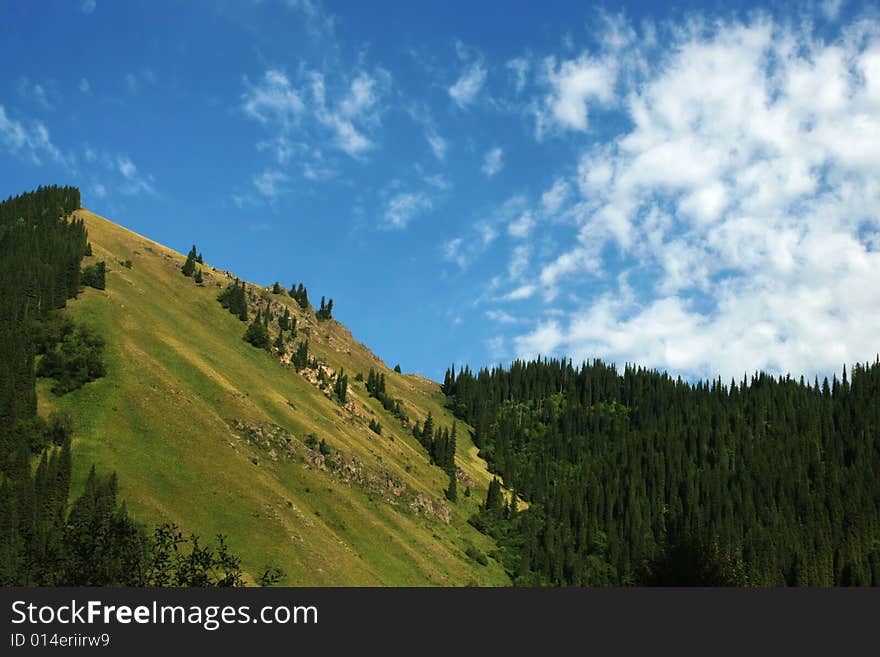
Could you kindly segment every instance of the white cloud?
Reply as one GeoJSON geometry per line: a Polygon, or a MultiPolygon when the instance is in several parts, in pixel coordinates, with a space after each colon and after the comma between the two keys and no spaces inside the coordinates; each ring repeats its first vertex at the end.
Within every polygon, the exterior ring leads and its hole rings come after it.
{"type": "Polygon", "coordinates": [[[137,168],[131,159],[126,155],[118,155],[115,159],[115,163],[118,173],[122,175],[124,182],[120,187],[120,191],[125,194],[133,195],[142,192],[146,192],[151,194],[155,193],[152,176],[144,176],[139,173],[137,168]]]}
{"type": "Polygon", "coordinates": [[[519,279],[528,267],[531,253],[531,248],[527,245],[519,245],[513,249],[508,266],[508,275],[511,280],[519,279]]]}
{"type": "Polygon", "coordinates": [[[426,136],[434,156],[441,161],[445,160],[448,147],[448,141],[434,132],[429,132],[426,136]]]}
{"type": "Polygon", "coordinates": [[[482,171],[487,177],[492,177],[498,173],[503,167],[503,150],[499,147],[494,147],[485,153],[482,171]]]}
{"type": "Polygon", "coordinates": [[[285,4],[292,9],[300,11],[306,20],[306,28],[310,36],[315,39],[319,39],[323,37],[332,37],[335,27],[335,16],[326,11],[322,3],[317,0],[285,0],[285,4]]]}
{"type": "Polygon", "coordinates": [[[585,54],[576,60],[566,60],[557,65],[556,60],[552,57],[545,60],[546,77],[550,90],[536,116],[536,130],[540,138],[546,124],[550,123],[578,131],[586,131],[588,124],[588,104],[592,101],[607,104],[613,100],[616,75],[616,67],[612,60],[595,60],[585,54]]]}
{"type": "Polygon", "coordinates": [[[530,66],[529,60],[523,57],[518,57],[508,61],[506,65],[513,78],[515,94],[520,95],[525,87],[530,66]]]}
{"type": "Polygon", "coordinates": [[[443,256],[445,260],[456,263],[461,269],[465,269],[468,263],[466,255],[462,251],[463,238],[457,237],[446,242],[443,248],[443,256]]]}
{"type": "MultiPolygon", "coordinates": [[[[390,85],[390,75],[382,69],[372,74],[360,71],[350,78],[330,86],[325,75],[316,71],[300,71],[299,86],[295,85],[284,71],[270,68],[256,85],[245,79],[246,90],[242,97],[242,107],[246,115],[258,121],[274,133],[270,142],[275,145],[277,162],[282,165],[288,161],[292,152],[288,138],[295,133],[305,142],[301,150],[304,158],[320,158],[321,151],[328,137],[332,146],[354,158],[360,157],[374,145],[370,132],[380,124],[381,100],[390,85]]],[[[327,168],[321,163],[311,161],[305,171],[313,171],[327,168]]]]}
{"type": "MultiPolygon", "coordinates": [[[[880,22],[865,19],[842,30],[840,38],[816,38],[809,23],[790,28],[758,16],[749,23],[693,23],[686,28],[667,27],[655,40],[664,50],[647,55],[636,41],[622,50],[620,66],[631,71],[649,61],[637,77],[621,81],[625,129],[617,135],[587,144],[578,169],[577,227],[573,245],[543,263],[538,281],[548,299],[564,285],[597,281],[595,296],[579,300],[563,319],[541,322],[512,342],[519,356],[561,351],[577,360],[594,357],[666,368],[683,375],[738,377],[757,369],[808,374],[837,372],[842,364],[874,358],[880,326],[880,252],[877,248],[880,219],[880,22]]],[[[556,90],[548,99],[548,114],[561,126],[581,131],[587,127],[587,99],[602,97],[599,73],[577,77],[563,65],[553,69],[556,90]]],[[[545,211],[557,203],[551,194],[545,211]]]]}
{"type": "Polygon", "coordinates": [[[468,65],[461,74],[457,81],[448,89],[448,93],[453,100],[459,107],[464,108],[473,102],[486,82],[487,72],[481,60],[478,60],[468,65]]]}
{"type": "Polygon", "coordinates": [[[542,208],[544,216],[554,216],[560,211],[569,197],[570,189],[568,182],[561,178],[555,181],[551,188],[546,191],[542,194],[542,208]]]}
{"type": "Polygon", "coordinates": [[[78,87],[81,93],[86,94],[90,93],[91,89],[88,79],[83,77],[80,80],[78,87]]]}
{"type": "Polygon", "coordinates": [[[508,224],[508,232],[512,237],[519,238],[526,238],[530,233],[535,224],[533,216],[530,211],[524,211],[514,220],[508,224]]]}
{"type": "Polygon", "coordinates": [[[94,183],[91,188],[93,193],[96,198],[105,198],[107,193],[104,185],[99,183],[94,183]]]}
{"type": "Polygon", "coordinates": [[[426,195],[422,193],[399,193],[391,198],[388,204],[385,214],[385,227],[392,229],[401,229],[406,228],[410,221],[416,216],[433,208],[433,204],[430,198],[426,195]]]}
{"type": "Polygon", "coordinates": [[[519,319],[502,310],[489,310],[485,312],[485,316],[489,319],[504,324],[513,324],[518,323],[519,319]]]}
{"type": "Polygon", "coordinates": [[[534,358],[540,355],[545,356],[552,354],[565,342],[565,337],[558,324],[554,319],[539,324],[533,331],[525,335],[518,336],[514,339],[514,343],[517,356],[525,358],[534,358]]]}
{"type": "Polygon", "coordinates": [[[832,21],[837,19],[844,4],[844,0],[823,0],[820,3],[820,9],[827,20],[832,21]]]}
{"type": "Polygon", "coordinates": [[[96,8],[96,0],[83,0],[80,4],[80,9],[84,15],[88,15],[92,14],[96,8]]]}
{"type": "Polygon", "coordinates": [[[42,164],[44,156],[64,166],[69,166],[68,162],[61,152],[52,142],[48,128],[41,121],[32,121],[28,127],[20,121],[11,118],[7,115],[4,107],[0,104],[0,144],[10,153],[24,157],[37,165],[42,164]]]}
{"type": "Polygon", "coordinates": [[[259,193],[268,200],[273,200],[277,198],[283,190],[279,187],[290,178],[281,171],[275,170],[266,170],[253,178],[253,183],[259,193]]]}
{"type": "Polygon", "coordinates": [[[533,296],[538,291],[538,287],[533,284],[525,284],[516,288],[502,297],[503,300],[510,301],[517,301],[527,299],[533,296]]]}
{"type": "Polygon", "coordinates": [[[270,69],[265,72],[262,80],[259,84],[251,85],[245,79],[245,84],[248,89],[243,96],[243,107],[246,113],[262,123],[266,123],[272,120],[277,121],[285,130],[294,124],[305,110],[305,105],[299,93],[293,88],[287,75],[282,71],[275,69],[270,69]]]}

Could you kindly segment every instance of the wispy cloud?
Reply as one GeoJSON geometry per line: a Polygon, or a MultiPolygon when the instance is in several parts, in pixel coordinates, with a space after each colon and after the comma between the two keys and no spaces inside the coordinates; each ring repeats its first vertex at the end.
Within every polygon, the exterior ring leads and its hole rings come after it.
{"type": "Polygon", "coordinates": [[[96,0],[81,0],[80,5],[80,9],[83,14],[87,15],[91,15],[95,10],[97,5],[96,0]]]}
{"type": "Polygon", "coordinates": [[[245,114],[266,127],[273,134],[270,140],[260,140],[258,147],[272,146],[277,164],[287,164],[292,152],[291,137],[295,135],[302,147],[299,154],[306,159],[304,174],[313,179],[321,176],[310,175],[318,171],[333,171],[323,158],[322,152],[328,147],[342,152],[353,158],[358,158],[375,146],[371,134],[379,127],[382,110],[381,101],[391,84],[390,74],[380,68],[371,74],[361,70],[346,80],[335,80],[331,89],[326,75],[314,70],[300,71],[297,83],[293,82],[285,71],[274,68],[267,70],[257,84],[245,79],[245,91],[242,97],[242,108],[245,114]]]}
{"type": "Polygon", "coordinates": [[[389,201],[384,216],[386,229],[405,229],[413,218],[433,208],[433,203],[430,197],[423,193],[404,192],[394,195],[389,201]]]}
{"type": "Polygon", "coordinates": [[[488,177],[492,177],[499,173],[503,167],[503,149],[499,147],[494,147],[486,152],[481,170],[488,177]]]}
{"type": "Polygon", "coordinates": [[[461,108],[465,108],[474,102],[486,82],[487,74],[486,68],[481,60],[477,60],[467,65],[461,73],[459,77],[454,84],[449,87],[448,92],[453,101],[461,108]]]}
{"type": "Polygon", "coordinates": [[[289,179],[287,175],[280,171],[276,170],[265,170],[254,177],[253,182],[254,186],[261,195],[269,200],[273,200],[277,198],[283,190],[279,187],[289,179]]]}
{"type": "Polygon", "coordinates": [[[152,176],[146,175],[142,175],[138,170],[133,161],[126,155],[120,155],[116,157],[116,168],[123,178],[124,182],[120,187],[120,191],[125,194],[134,195],[144,192],[151,194],[155,194],[154,182],[152,176]]]}
{"type": "Polygon", "coordinates": [[[64,166],[69,166],[68,158],[64,156],[58,147],[52,142],[49,131],[45,124],[37,120],[30,121],[27,125],[8,116],[4,107],[0,104],[0,144],[10,153],[24,158],[37,165],[43,164],[45,157],[64,166]]]}

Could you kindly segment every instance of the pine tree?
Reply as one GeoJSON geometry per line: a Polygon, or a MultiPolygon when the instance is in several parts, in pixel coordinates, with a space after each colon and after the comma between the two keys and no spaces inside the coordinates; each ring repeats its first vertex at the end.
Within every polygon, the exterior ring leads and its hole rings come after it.
{"type": "Polygon", "coordinates": [[[259,309],[254,319],[248,327],[243,337],[243,339],[258,348],[267,349],[270,343],[268,331],[262,319],[259,309]]]}
{"type": "Polygon", "coordinates": [[[445,495],[447,499],[453,502],[457,502],[457,484],[456,477],[454,474],[450,474],[449,483],[448,487],[445,491],[445,495]]]}
{"type": "Polygon", "coordinates": [[[200,286],[203,282],[203,276],[201,268],[197,268],[194,278],[194,282],[200,286]]]}
{"type": "Polygon", "coordinates": [[[194,274],[197,255],[195,245],[193,245],[181,270],[184,276],[190,277],[194,274]]]}
{"type": "Polygon", "coordinates": [[[493,477],[493,480],[490,482],[484,507],[487,512],[494,513],[500,513],[504,507],[504,502],[500,483],[497,478],[493,477]]]}
{"type": "Polygon", "coordinates": [[[282,292],[282,288],[279,283],[280,282],[276,281],[273,286],[272,290],[273,294],[281,294],[282,292]]]}

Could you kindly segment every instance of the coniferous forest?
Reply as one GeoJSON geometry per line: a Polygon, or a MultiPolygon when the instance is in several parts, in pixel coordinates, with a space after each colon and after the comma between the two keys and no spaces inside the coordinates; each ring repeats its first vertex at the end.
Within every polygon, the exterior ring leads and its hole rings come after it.
{"type": "Polygon", "coordinates": [[[756,374],[743,381],[690,383],[638,367],[626,367],[623,373],[598,360],[575,367],[568,360],[538,360],[495,369],[447,371],[443,388],[456,415],[475,427],[474,441],[504,485],[530,505],[517,513],[494,485],[481,512],[470,522],[499,541],[505,566],[519,585],[648,585],[823,586],[880,585],[880,360],[821,382],[756,374]]]}

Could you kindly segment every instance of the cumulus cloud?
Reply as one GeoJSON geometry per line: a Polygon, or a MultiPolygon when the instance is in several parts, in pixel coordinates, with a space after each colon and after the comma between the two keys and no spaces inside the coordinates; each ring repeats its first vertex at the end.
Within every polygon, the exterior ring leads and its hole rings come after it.
{"type": "Polygon", "coordinates": [[[608,103],[613,100],[617,69],[612,58],[598,60],[587,55],[583,55],[577,59],[567,60],[558,63],[554,57],[547,58],[544,63],[546,83],[550,90],[536,110],[536,134],[540,138],[548,127],[557,126],[563,129],[585,131],[588,126],[588,106],[590,102],[608,103]]]}
{"type": "Polygon", "coordinates": [[[503,150],[499,147],[494,147],[486,152],[481,170],[488,177],[492,177],[498,173],[503,167],[503,150]]]}
{"type": "MultiPolygon", "coordinates": [[[[683,375],[739,377],[758,368],[776,372],[830,373],[846,363],[874,358],[880,333],[880,239],[880,23],[866,19],[844,28],[836,39],[817,39],[808,23],[795,29],[761,16],[747,23],[695,23],[687,28],[672,28],[655,41],[664,49],[647,57],[636,44],[626,56],[652,62],[623,92],[626,129],[610,138],[593,140],[581,156],[577,184],[581,197],[575,244],[544,263],[538,281],[547,298],[565,283],[603,282],[594,297],[583,300],[563,318],[540,322],[512,343],[521,356],[562,352],[576,359],[596,357],[666,368],[683,375]]],[[[607,100],[613,86],[594,59],[584,57],[549,68],[554,92],[547,97],[548,116],[567,129],[586,129],[588,99],[607,100]]],[[[556,194],[549,195],[546,210],[555,205],[556,194]]]]}
{"type": "Polygon", "coordinates": [[[462,109],[473,103],[479,93],[484,86],[487,76],[487,71],[481,60],[477,60],[467,65],[455,83],[449,87],[448,92],[453,101],[462,109]]]}
{"type": "Polygon", "coordinates": [[[385,213],[385,227],[391,229],[404,229],[414,217],[433,208],[433,202],[426,194],[406,192],[397,194],[389,200],[385,213]]]}

